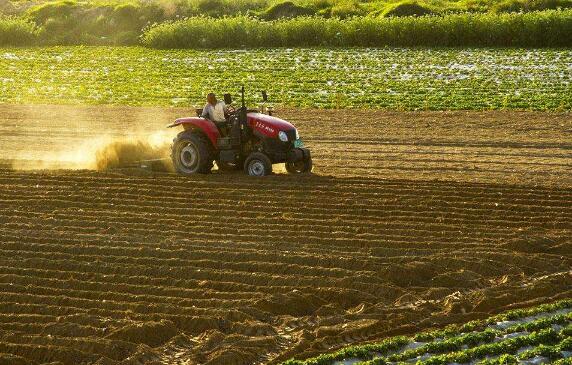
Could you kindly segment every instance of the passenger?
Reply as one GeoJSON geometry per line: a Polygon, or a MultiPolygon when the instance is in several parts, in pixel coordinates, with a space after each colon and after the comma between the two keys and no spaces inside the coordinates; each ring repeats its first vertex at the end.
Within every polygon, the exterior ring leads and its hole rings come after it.
{"type": "Polygon", "coordinates": [[[216,123],[216,124],[226,122],[227,107],[223,101],[217,101],[216,97],[214,93],[209,93],[207,96],[207,103],[203,109],[201,116],[210,120],[216,123]]]}

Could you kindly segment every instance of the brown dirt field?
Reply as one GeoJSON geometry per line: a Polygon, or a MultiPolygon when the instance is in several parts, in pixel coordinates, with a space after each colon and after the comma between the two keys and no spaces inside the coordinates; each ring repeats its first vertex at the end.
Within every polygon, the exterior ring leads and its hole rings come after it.
{"type": "Polygon", "coordinates": [[[572,120],[569,114],[513,112],[459,112],[279,111],[278,115],[294,121],[313,153],[316,167],[313,176],[277,175],[259,179],[233,174],[187,177],[128,168],[102,172],[83,170],[18,171],[9,166],[67,167],[55,158],[92,153],[88,142],[102,136],[120,138],[131,130],[155,132],[174,118],[188,113],[179,109],[2,105],[0,109],[0,240],[0,363],[37,364],[247,364],[276,363],[294,356],[302,358],[341,347],[487,316],[503,310],[572,297],[572,120]]]}

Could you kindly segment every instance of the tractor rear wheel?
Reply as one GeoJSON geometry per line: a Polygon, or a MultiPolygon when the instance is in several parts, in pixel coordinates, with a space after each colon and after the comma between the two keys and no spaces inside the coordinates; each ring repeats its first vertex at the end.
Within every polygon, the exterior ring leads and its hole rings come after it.
{"type": "Polygon", "coordinates": [[[285,167],[288,173],[293,174],[308,173],[312,171],[312,160],[310,156],[309,155],[306,159],[296,162],[286,162],[285,167]]]}
{"type": "Polygon", "coordinates": [[[178,135],[173,141],[171,157],[176,171],[182,174],[189,175],[199,173],[206,174],[210,172],[213,166],[213,156],[212,149],[206,138],[199,134],[195,133],[183,132],[178,135]]]}
{"type": "Polygon", "coordinates": [[[264,176],[268,175],[272,173],[272,163],[270,159],[263,153],[259,152],[254,152],[248,156],[244,164],[244,169],[247,174],[251,176],[264,176]]]}

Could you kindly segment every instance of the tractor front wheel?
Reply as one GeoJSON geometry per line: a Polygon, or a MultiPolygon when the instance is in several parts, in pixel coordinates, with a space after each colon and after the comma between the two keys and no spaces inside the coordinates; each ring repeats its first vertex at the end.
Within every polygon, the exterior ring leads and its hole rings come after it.
{"type": "Polygon", "coordinates": [[[213,166],[212,149],[208,141],[201,135],[194,133],[183,132],[176,137],[173,142],[171,157],[176,171],[182,174],[189,175],[199,173],[206,174],[210,172],[213,166]]]}
{"type": "Polygon", "coordinates": [[[260,152],[254,152],[248,156],[244,164],[244,169],[247,174],[251,176],[264,176],[268,175],[272,173],[272,163],[270,159],[264,154],[260,152]]]}

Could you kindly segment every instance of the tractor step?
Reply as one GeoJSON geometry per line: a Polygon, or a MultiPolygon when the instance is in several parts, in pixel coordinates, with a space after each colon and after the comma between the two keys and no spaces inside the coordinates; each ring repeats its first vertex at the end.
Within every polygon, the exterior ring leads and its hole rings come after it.
{"type": "Polygon", "coordinates": [[[237,149],[231,149],[227,150],[220,150],[218,160],[224,162],[228,162],[232,163],[236,162],[239,155],[239,150],[237,149]]]}
{"type": "Polygon", "coordinates": [[[232,149],[234,145],[235,146],[239,145],[239,143],[238,139],[229,137],[219,137],[217,141],[217,149],[224,150],[232,149]]]}

